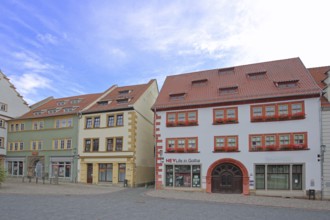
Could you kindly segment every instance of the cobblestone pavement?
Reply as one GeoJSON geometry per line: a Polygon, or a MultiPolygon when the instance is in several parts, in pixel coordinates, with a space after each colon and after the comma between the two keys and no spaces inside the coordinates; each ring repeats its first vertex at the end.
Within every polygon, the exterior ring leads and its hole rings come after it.
{"type": "Polygon", "coordinates": [[[69,183],[49,184],[49,181],[44,184],[40,181],[36,184],[35,180],[30,182],[26,181],[26,179],[24,183],[19,179],[9,179],[0,186],[0,193],[13,194],[39,195],[85,195],[102,194],[114,192],[119,191],[125,188],[117,186],[101,185],[94,185],[75,183],[69,183]]]}
{"type": "MultiPolygon", "coordinates": [[[[261,196],[247,196],[235,194],[219,194],[199,192],[172,190],[155,190],[150,188],[144,192],[147,196],[166,199],[174,199],[191,200],[213,202],[233,204],[244,204],[260,206],[282,207],[315,210],[323,210],[330,211],[330,201],[312,200],[261,196]]],[[[123,190],[126,189],[121,186],[105,185],[95,185],[76,183],[69,183],[49,184],[49,181],[44,185],[41,181],[37,184],[33,180],[30,184],[28,181],[22,182],[21,179],[9,179],[0,186],[0,194],[12,194],[35,195],[95,195],[106,194],[123,190]]]]}
{"type": "Polygon", "coordinates": [[[173,190],[151,190],[146,193],[147,195],[155,197],[175,199],[194,200],[213,202],[227,203],[232,204],[245,204],[261,206],[268,206],[277,207],[294,208],[314,210],[325,210],[330,211],[330,201],[311,200],[305,199],[282,198],[278,197],[256,196],[248,196],[233,194],[217,194],[213,193],[197,192],[173,190]]]}

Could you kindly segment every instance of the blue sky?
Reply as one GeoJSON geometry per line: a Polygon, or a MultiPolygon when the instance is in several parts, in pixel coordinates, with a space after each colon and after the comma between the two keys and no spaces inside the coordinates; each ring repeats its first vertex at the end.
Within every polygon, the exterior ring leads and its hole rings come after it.
{"type": "Polygon", "coordinates": [[[312,67],[330,65],[329,53],[330,47],[329,12],[330,2],[326,0],[300,1],[268,0],[227,0],[182,0],[153,1],[81,0],[1,0],[0,9],[0,68],[10,79],[30,105],[49,96],[57,98],[83,94],[102,92],[115,83],[120,86],[145,83],[152,79],[157,79],[160,89],[166,76],[176,74],[201,70],[219,68],[285,58],[300,57],[307,67],[312,67]]]}

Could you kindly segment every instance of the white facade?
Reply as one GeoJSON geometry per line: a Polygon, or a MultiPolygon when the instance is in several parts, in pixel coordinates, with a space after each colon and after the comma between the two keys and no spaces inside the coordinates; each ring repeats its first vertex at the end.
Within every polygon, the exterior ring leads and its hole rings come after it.
{"type": "MultiPolygon", "coordinates": [[[[249,188],[251,192],[268,195],[302,196],[306,195],[306,190],[310,189],[321,190],[320,162],[317,161],[317,156],[320,152],[320,102],[319,98],[304,99],[306,119],[294,120],[252,123],[250,116],[250,108],[251,104],[245,104],[233,106],[209,107],[188,110],[198,110],[198,126],[174,127],[166,127],[166,111],[162,111],[156,112],[159,117],[156,121],[161,123],[155,128],[160,128],[156,133],[160,139],[163,150],[162,157],[156,162],[161,164],[160,169],[162,170],[156,180],[163,182],[163,186],[165,186],[165,165],[170,164],[197,164],[201,166],[201,186],[198,190],[207,190],[207,173],[211,165],[218,160],[229,158],[241,162],[247,170],[249,178],[249,188]],[[254,167],[258,164],[265,164],[288,165],[301,164],[303,168],[302,186],[302,190],[291,190],[287,191],[273,190],[255,190],[256,173],[254,167]],[[249,152],[249,135],[254,134],[292,133],[295,132],[307,132],[308,142],[308,150],[249,152]],[[166,138],[179,138],[181,137],[198,137],[198,153],[166,153],[166,138]],[[238,124],[233,124],[213,125],[213,108],[238,107],[238,124]],[[239,152],[213,152],[214,148],[214,136],[229,136],[237,135],[239,152]]],[[[290,100],[290,102],[301,101],[301,100],[290,100]]],[[[286,103],[282,101],[274,103],[286,103]]],[[[257,103],[260,104],[268,104],[266,103],[257,103]]]]}
{"type": "Polygon", "coordinates": [[[322,111],[322,144],[326,146],[324,154],[323,169],[323,198],[326,199],[330,199],[330,137],[329,132],[330,134],[330,109],[325,109],[323,110],[322,111]]]}
{"type": "MultiPolygon", "coordinates": [[[[9,79],[0,71],[0,89],[1,87],[0,96],[0,145],[1,143],[0,150],[0,158],[1,160],[1,155],[6,155],[7,137],[7,120],[20,116],[29,111],[29,108],[27,104],[16,90],[14,86],[10,83],[9,79]]],[[[2,164],[0,160],[0,165],[2,164]]]]}

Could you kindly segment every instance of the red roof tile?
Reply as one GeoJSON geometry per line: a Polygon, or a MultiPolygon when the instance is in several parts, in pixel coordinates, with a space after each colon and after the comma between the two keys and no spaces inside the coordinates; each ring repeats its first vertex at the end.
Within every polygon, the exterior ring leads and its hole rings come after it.
{"type": "Polygon", "coordinates": [[[254,100],[266,98],[273,98],[294,96],[319,95],[320,89],[315,82],[299,58],[288,59],[238,66],[230,68],[209,70],[184,74],[168,76],[165,81],[163,86],[154,106],[154,108],[160,109],[198,105],[202,105],[231,102],[254,100]],[[185,93],[184,99],[170,100],[170,94],[185,93]],[[196,86],[192,86],[192,81],[201,80],[208,79],[206,85],[196,86]],[[219,92],[219,88],[237,88],[238,92],[219,92]],[[279,86],[278,83],[286,83],[286,86],[279,86]],[[264,74],[252,74],[255,73],[262,73],[267,72],[264,74]]]}
{"type": "MultiPolygon", "coordinates": [[[[308,68],[308,69],[310,73],[313,77],[316,82],[320,87],[321,89],[325,89],[327,86],[327,84],[323,81],[328,78],[327,72],[329,72],[330,70],[330,66],[324,66],[322,67],[308,68]]],[[[321,106],[329,108],[330,106],[330,104],[328,100],[324,97],[322,97],[321,100],[321,106]]]]}
{"type": "Polygon", "coordinates": [[[323,89],[327,86],[326,83],[322,82],[329,76],[327,76],[327,72],[330,71],[330,66],[326,66],[322,67],[308,68],[309,71],[319,86],[323,89]]]}
{"type": "Polygon", "coordinates": [[[118,87],[113,90],[112,90],[95,104],[83,112],[84,113],[101,112],[106,111],[123,109],[131,107],[155,80],[150,80],[149,83],[145,84],[128,86],[118,87]]]}
{"type": "Polygon", "coordinates": [[[54,116],[69,115],[75,114],[81,111],[85,108],[102,95],[102,93],[99,93],[95,94],[91,94],[76,96],[53,99],[34,109],[17,119],[39,118],[50,117],[54,116]],[[65,111],[65,109],[69,109],[72,108],[72,111],[68,112],[65,111]],[[75,100],[81,100],[79,101],[73,101],[75,100]]]}

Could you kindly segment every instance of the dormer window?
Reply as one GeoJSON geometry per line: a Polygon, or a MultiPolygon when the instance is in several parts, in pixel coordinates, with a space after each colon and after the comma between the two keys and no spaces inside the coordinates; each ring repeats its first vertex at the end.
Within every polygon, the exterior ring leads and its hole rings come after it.
{"type": "Polygon", "coordinates": [[[219,91],[220,95],[231,94],[239,93],[238,92],[238,86],[232,86],[230,87],[223,87],[219,88],[219,91]]]}
{"type": "Polygon", "coordinates": [[[109,101],[98,101],[97,104],[103,106],[105,106],[109,104],[109,101]]]}
{"type": "Polygon", "coordinates": [[[230,68],[219,69],[218,72],[219,77],[221,75],[225,75],[234,74],[234,67],[232,67],[230,68]]]}
{"type": "Polygon", "coordinates": [[[35,111],[33,114],[33,115],[38,116],[38,115],[42,115],[45,111],[35,111]]]}
{"type": "Polygon", "coordinates": [[[200,79],[198,80],[193,80],[192,82],[192,86],[202,86],[207,85],[208,79],[200,79]]]}
{"type": "Polygon", "coordinates": [[[61,108],[56,108],[54,109],[50,109],[48,110],[48,114],[53,114],[61,110],[61,108]]]}
{"type": "Polygon", "coordinates": [[[67,113],[69,112],[73,112],[77,107],[66,107],[68,108],[64,108],[63,111],[67,113]]]}
{"type": "Polygon", "coordinates": [[[122,91],[118,91],[119,95],[126,95],[130,93],[132,91],[130,90],[120,90],[122,91]]]}
{"type": "Polygon", "coordinates": [[[117,104],[126,104],[130,101],[129,100],[128,98],[122,98],[124,99],[119,99],[115,100],[117,101],[117,104]]]}
{"type": "Polygon", "coordinates": [[[298,86],[298,84],[299,80],[290,80],[288,81],[282,81],[274,82],[275,86],[279,88],[293,88],[298,86]]]}
{"type": "Polygon", "coordinates": [[[186,95],[186,93],[177,93],[173,94],[168,95],[170,96],[170,100],[173,101],[180,100],[184,100],[186,95]]]}
{"type": "Polygon", "coordinates": [[[81,99],[74,99],[69,102],[72,104],[77,104],[81,102],[83,100],[81,99]]]}
{"type": "Polygon", "coordinates": [[[266,77],[266,71],[258,71],[260,72],[255,72],[247,73],[247,77],[250,79],[265,79],[266,77]]]}
{"type": "Polygon", "coordinates": [[[66,104],[66,101],[58,101],[57,104],[57,106],[62,106],[66,104]]]}

